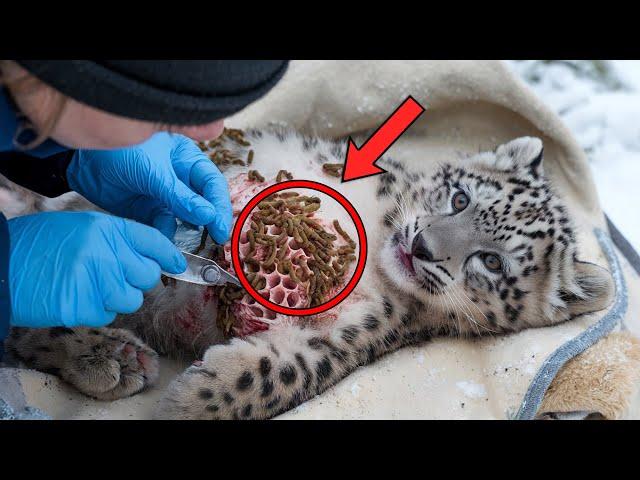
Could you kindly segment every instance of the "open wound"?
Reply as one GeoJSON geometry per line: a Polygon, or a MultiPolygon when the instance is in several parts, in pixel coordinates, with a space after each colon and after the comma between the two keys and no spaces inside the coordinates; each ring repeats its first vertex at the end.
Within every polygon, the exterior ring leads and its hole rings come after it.
{"type": "MultiPolygon", "coordinates": [[[[301,191],[288,190],[271,195],[258,204],[243,227],[240,240],[239,253],[245,275],[255,290],[264,298],[276,304],[293,308],[306,308],[320,305],[339,294],[352,275],[356,260],[356,243],[342,227],[337,219],[325,219],[322,215],[322,199],[318,196],[305,194],[301,191]]],[[[244,336],[269,327],[288,318],[264,307],[253,299],[242,287],[227,284],[219,287],[210,287],[218,301],[216,324],[227,335],[244,336]]],[[[210,157],[224,172],[227,166],[245,167],[243,173],[228,177],[235,217],[255,194],[273,184],[294,178],[288,171],[281,170],[271,182],[257,171],[249,169],[253,159],[252,150],[244,160],[222,146],[219,138],[214,145],[208,145],[210,157]]],[[[233,272],[230,260],[230,244],[212,249],[205,249],[206,233],[204,231],[200,244],[193,252],[214,259],[219,265],[233,272]]],[[[233,141],[244,147],[249,147],[240,130],[226,130],[222,138],[233,141]]],[[[319,321],[333,314],[329,311],[311,318],[319,321]]],[[[208,150],[205,145],[201,145],[202,150],[208,150]]]]}
{"type": "MultiPolygon", "coordinates": [[[[316,196],[309,196],[293,191],[274,194],[263,200],[251,214],[241,233],[239,252],[245,274],[255,290],[266,299],[276,304],[293,308],[305,308],[320,305],[339,293],[349,279],[355,257],[356,244],[342,228],[337,219],[329,222],[316,215],[321,206],[321,199],[316,196]]],[[[239,287],[228,284],[221,289],[218,313],[218,326],[228,333],[232,328],[234,333],[244,335],[253,331],[268,328],[269,323],[276,320],[277,314],[259,304],[239,287]]]]}

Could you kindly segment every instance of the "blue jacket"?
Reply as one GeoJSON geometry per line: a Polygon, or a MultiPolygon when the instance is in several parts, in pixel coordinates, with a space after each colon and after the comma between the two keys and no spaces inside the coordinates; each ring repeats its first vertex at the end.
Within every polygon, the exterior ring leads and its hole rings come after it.
{"type": "MultiPolygon", "coordinates": [[[[16,152],[14,146],[14,138],[21,121],[15,107],[4,89],[0,89],[0,173],[16,183],[48,197],[55,197],[70,190],[66,180],[66,170],[75,152],[52,141],[47,141],[36,148],[27,152],[16,152]]],[[[9,253],[10,241],[7,223],[0,204],[0,360],[2,357],[4,340],[8,334],[11,308],[9,281],[9,253]]],[[[33,138],[34,133],[30,131],[24,131],[20,139],[22,144],[29,141],[29,137],[33,138]]]]}

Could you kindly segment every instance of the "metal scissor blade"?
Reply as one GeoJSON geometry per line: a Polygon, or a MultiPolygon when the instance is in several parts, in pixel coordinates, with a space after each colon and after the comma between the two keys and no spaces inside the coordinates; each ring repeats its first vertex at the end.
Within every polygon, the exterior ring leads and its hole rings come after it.
{"type": "Polygon", "coordinates": [[[205,280],[212,281],[217,278],[219,283],[216,284],[232,283],[238,286],[241,286],[241,284],[237,277],[227,271],[214,262],[213,268],[217,269],[219,271],[214,275],[210,269],[202,273],[205,280]]]}
{"type": "Polygon", "coordinates": [[[215,261],[185,252],[181,252],[187,261],[187,269],[182,274],[173,274],[162,271],[165,276],[179,280],[202,285],[222,285],[226,283],[232,283],[236,285],[242,286],[237,278],[218,265],[215,261]]]}

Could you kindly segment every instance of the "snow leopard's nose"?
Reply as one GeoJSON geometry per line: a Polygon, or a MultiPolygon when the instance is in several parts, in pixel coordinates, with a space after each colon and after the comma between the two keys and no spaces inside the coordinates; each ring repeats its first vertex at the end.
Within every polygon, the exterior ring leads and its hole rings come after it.
{"type": "Polygon", "coordinates": [[[411,250],[411,254],[418,259],[424,261],[432,262],[434,259],[432,252],[430,251],[422,234],[420,231],[414,238],[412,242],[411,250]]]}

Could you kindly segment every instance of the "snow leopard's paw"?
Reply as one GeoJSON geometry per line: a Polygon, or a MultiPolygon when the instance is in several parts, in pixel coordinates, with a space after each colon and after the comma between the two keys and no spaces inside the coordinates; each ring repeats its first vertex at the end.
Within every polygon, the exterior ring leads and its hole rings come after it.
{"type": "Polygon", "coordinates": [[[31,368],[59,376],[85,394],[101,400],[114,400],[132,395],[155,383],[159,375],[158,354],[129,332],[122,329],[100,328],[74,328],[56,327],[45,329],[14,328],[7,342],[7,351],[31,368]]]}

